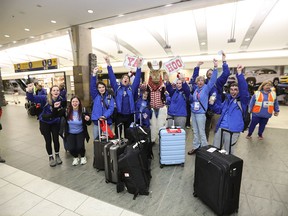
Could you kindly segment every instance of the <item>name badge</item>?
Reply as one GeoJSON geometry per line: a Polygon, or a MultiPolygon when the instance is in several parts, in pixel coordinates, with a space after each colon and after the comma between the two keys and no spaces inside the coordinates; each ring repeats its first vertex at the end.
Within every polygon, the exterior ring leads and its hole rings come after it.
{"type": "Polygon", "coordinates": [[[263,103],[263,107],[265,108],[269,108],[268,107],[269,102],[268,101],[264,101],[263,103]]]}
{"type": "Polygon", "coordinates": [[[198,102],[194,102],[194,110],[196,110],[196,111],[200,109],[200,103],[198,102]]]}

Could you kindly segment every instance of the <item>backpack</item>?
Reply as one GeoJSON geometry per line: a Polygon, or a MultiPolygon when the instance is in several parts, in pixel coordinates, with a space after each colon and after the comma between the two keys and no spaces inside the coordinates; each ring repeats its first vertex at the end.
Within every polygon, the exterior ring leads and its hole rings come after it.
{"type": "Polygon", "coordinates": [[[242,103],[238,100],[237,99],[237,103],[242,113],[243,120],[244,124],[244,128],[243,128],[242,132],[246,131],[249,127],[251,120],[251,113],[249,111],[249,105],[246,106],[246,109],[244,114],[241,104],[242,103]]]}
{"type": "Polygon", "coordinates": [[[39,116],[43,110],[43,108],[40,103],[31,103],[28,109],[28,114],[32,116],[39,116]]]}

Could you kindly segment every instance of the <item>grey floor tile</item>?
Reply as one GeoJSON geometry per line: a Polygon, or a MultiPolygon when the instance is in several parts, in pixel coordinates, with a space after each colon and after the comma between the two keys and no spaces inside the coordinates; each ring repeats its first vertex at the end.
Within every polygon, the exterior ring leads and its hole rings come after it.
{"type": "Polygon", "coordinates": [[[2,205],[6,202],[14,198],[18,195],[24,192],[26,192],[21,188],[19,187],[9,183],[10,184],[5,185],[5,187],[1,187],[0,190],[0,195],[1,193],[0,200],[0,209],[2,209],[2,205]]]}
{"type": "Polygon", "coordinates": [[[250,208],[252,212],[252,215],[259,216],[286,216],[288,215],[288,211],[284,203],[282,202],[275,201],[271,199],[265,199],[248,195],[247,195],[250,208]]]}
{"type": "Polygon", "coordinates": [[[38,215],[45,216],[58,216],[65,211],[65,208],[62,207],[52,202],[45,200],[43,200],[40,202],[32,208],[22,215],[25,216],[34,216],[38,215]]]}
{"type": "Polygon", "coordinates": [[[25,191],[14,198],[6,202],[2,205],[1,206],[0,216],[18,216],[22,215],[29,210],[35,206],[40,202],[43,200],[43,199],[29,192],[27,192],[25,191]]]}
{"type": "Polygon", "coordinates": [[[288,185],[274,184],[274,186],[276,189],[282,201],[286,203],[287,205],[288,203],[288,185]]]}

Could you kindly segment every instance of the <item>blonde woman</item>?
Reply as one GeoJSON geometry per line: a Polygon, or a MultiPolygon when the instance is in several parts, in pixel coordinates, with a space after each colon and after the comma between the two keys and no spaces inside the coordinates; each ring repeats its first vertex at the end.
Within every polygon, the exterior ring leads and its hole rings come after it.
{"type": "Polygon", "coordinates": [[[26,95],[28,100],[37,104],[41,104],[42,111],[37,119],[39,119],[40,131],[43,136],[45,140],[46,150],[49,156],[49,165],[54,168],[58,163],[58,165],[63,163],[59,155],[60,144],[59,143],[60,118],[60,116],[64,115],[65,111],[63,108],[63,103],[59,88],[57,85],[52,86],[48,95],[33,95],[34,83],[30,83],[26,89],[26,95]],[[55,157],[53,156],[52,145],[52,141],[53,139],[54,147],[55,157]],[[50,138],[52,134],[52,139],[50,138]]]}
{"type": "Polygon", "coordinates": [[[255,127],[259,124],[258,135],[258,139],[261,140],[263,139],[263,133],[267,124],[273,113],[274,113],[274,116],[278,116],[279,112],[279,104],[275,92],[271,90],[273,86],[271,82],[269,81],[265,81],[259,86],[258,91],[255,92],[251,99],[249,107],[252,113],[252,119],[248,130],[248,134],[245,138],[249,139],[253,138],[251,137],[254,131],[255,127]]]}

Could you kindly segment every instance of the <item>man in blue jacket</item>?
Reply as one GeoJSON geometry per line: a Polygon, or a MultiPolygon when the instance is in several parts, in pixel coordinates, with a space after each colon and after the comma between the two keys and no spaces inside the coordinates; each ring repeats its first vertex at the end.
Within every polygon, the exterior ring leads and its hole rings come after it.
{"type": "MultiPolygon", "coordinates": [[[[124,132],[130,125],[133,121],[133,116],[135,112],[135,100],[137,99],[138,93],[138,89],[140,84],[141,72],[141,64],[142,60],[143,59],[139,58],[136,60],[137,68],[135,78],[132,85],[130,83],[130,78],[127,73],[127,75],[123,75],[120,83],[117,83],[116,78],[111,65],[109,57],[105,57],[105,60],[107,64],[108,74],[111,86],[112,86],[115,96],[116,105],[117,109],[117,117],[115,123],[117,126],[119,123],[123,123],[124,127],[124,132]]],[[[118,135],[117,129],[115,132],[118,135]]],[[[121,132],[121,127],[120,130],[121,132]]]]}
{"type": "Polygon", "coordinates": [[[243,66],[239,65],[237,67],[237,72],[236,77],[239,83],[232,83],[229,88],[230,94],[227,94],[225,99],[222,104],[217,97],[217,101],[214,104],[213,109],[216,113],[221,114],[216,127],[216,132],[214,138],[213,145],[218,148],[222,148],[222,144],[224,149],[229,153],[233,154],[233,147],[238,140],[240,134],[243,130],[244,127],[243,114],[246,111],[250,98],[248,90],[248,86],[243,73],[242,74],[243,66]],[[221,141],[221,131],[223,131],[223,136],[221,141]]]}

